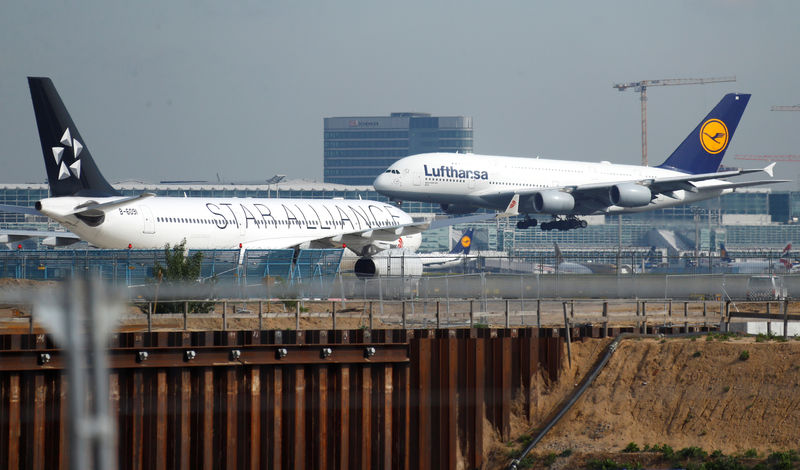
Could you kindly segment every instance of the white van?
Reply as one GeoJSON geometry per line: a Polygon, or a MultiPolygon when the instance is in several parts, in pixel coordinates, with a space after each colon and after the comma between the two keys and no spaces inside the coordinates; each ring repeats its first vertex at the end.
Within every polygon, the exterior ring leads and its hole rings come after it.
{"type": "Polygon", "coordinates": [[[784,285],[782,276],[768,275],[759,275],[757,276],[751,276],[748,280],[746,295],[747,300],[778,300],[787,297],[787,290],[784,285]]]}

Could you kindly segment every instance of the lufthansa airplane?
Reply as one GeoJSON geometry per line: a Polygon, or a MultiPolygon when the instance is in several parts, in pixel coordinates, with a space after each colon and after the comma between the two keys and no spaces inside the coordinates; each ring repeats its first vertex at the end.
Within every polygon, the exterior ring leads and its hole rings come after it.
{"type": "MultiPolygon", "coordinates": [[[[408,214],[393,205],[369,200],[251,198],[161,197],[146,193],[130,197],[121,195],[103,177],[50,79],[29,77],[29,83],[51,195],[35,203],[35,209],[3,206],[2,210],[47,216],[63,225],[75,235],[97,247],[122,249],[126,248],[155,249],[177,244],[186,239],[186,249],[274,249],[300,247],[325,248],[347,247],[359,255],[368,256],[378,251],[395,246],[399,238],[420,238],[420,233],[429,227],[429,222],[414,222],[408,214]]],[[[35,233],[20,233],[9,236],[31,235],[35,233]]],[[[68,240],[69,234],[59,235],[55,234],[68,240]]],[[[52,237],[53,232],[41,232],[52,237]]]]}
{"type": "Polygon", "coordinates": [[[541,230],[567,230],[586,226],[586,221],[577,217],[581,215],[646,211],[718,197],[740,187],[786,182],[782,180],[731,182],[723,178],[762,171],[773,177],[774,162],[764,169],[719,171],[720,164],[749,99],[750,94],[727,94],[660,166],[652,167],[595,162],[566,161],[546,159],[447,153],[429,153],[401,158],[375,179],[374,186],[378,192],[396,201],[411,200],[439,203],[446,213],[469,213],[481,208],[500,210],[515,205],[518,212],[525,217],[516,224],[521,229],[536,226],[538,221],[530,215],[549,215],[553,220],[541,223],[541,230]]]}

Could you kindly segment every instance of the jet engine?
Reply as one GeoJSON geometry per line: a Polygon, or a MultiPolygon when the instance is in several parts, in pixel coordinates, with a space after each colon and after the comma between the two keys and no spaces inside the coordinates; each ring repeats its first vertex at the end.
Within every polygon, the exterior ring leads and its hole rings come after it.
{"type": "Polygon", "coordinates": [[[633,183],[624,183],[612,186],[609,190],[609,200],[612,205],[616,205],[622,207],[639,207],[647,205],[652,201],[652,191],[647,187],[633,183]]]}
{"type": "Polygon", "coordinates": [[[463,205],[447,204],[440,204],[441,208],[445,213],[450,214],[467,214],[475,212],[479,209],[474,206],[463,205]]]}
{"type": "Polygon", "coordinates": [[[575,201],[572,195],[563,191],[551,190],[535,193],[533,199],[533,204],[536,211],[542,213],[563,213],[571,211],[574,207],[575,201]]]}
{"type": "Polygon", "coordinates": [[[395,254],[385,254],[385,252],[378,256],[358,258],[354,266],[354,272],[358,278],[370,278],[388,276],[418,277],[422,275],[423,269],[423,264],[421,258],[417,255],[413,253],[407,253],[399,255],[395,254]]]}

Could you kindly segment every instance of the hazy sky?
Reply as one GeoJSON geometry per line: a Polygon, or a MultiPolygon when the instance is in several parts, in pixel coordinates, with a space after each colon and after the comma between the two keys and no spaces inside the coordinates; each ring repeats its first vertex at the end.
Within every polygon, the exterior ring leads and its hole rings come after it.
{"type": "MultiPolygon", "coordinates": [[[[0,183],[41,182],[46,178],[25,76],[51,76],[97,163],[109,181],[183,179],[264,180],[275,174],[322,181],[324,116],[384,115],[397,110],[473,116],[475,153],[637,163],[641,160],[639,94],[613,90],[612,83],[649,79],[737,76],[737,82],[697,86],[652,87],[648,91],[648,135],[650,164],[660,164],[726,92],[736,91],[754,94],[725,157],[726,165],[751,167],[762,163],[735,159],[739,154],[800,154],[800,112],[770,112],[771,105],[800,105],[800,2],[795,0],[587,1],[312,2],[128,1],[37,2],[6,0],[0,5],[0,183]]],[[[779,163],[780,176],[796,180],[800,163],[779,163]]]]}

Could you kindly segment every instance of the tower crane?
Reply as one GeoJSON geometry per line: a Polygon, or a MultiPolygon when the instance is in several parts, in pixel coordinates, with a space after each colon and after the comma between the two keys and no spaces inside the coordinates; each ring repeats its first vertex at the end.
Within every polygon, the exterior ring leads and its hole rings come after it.
{"type": "Polygon", "coordinates": [[[771,107],[771,111],[800,111],[800,105],[795,105],[791,106],[773,106],[771,107]]]}
{"type": "Polygon", "coordinates": [[[617,83],[612,86],[619,91],[623,91],[629,88],[633,88],[636,91],[640,92],[642,124],[642,166],[648,166],[647,151],[646,118],[646,104],[647,98],[646,91],[649,86],[662,86],[683,85],[704,84],[724,82],[732,82],[736,80],[735,76],[730,77],[704,78],[694,79],[690,78],[678,79],[647,80],[625,83],[617,83]]]}

